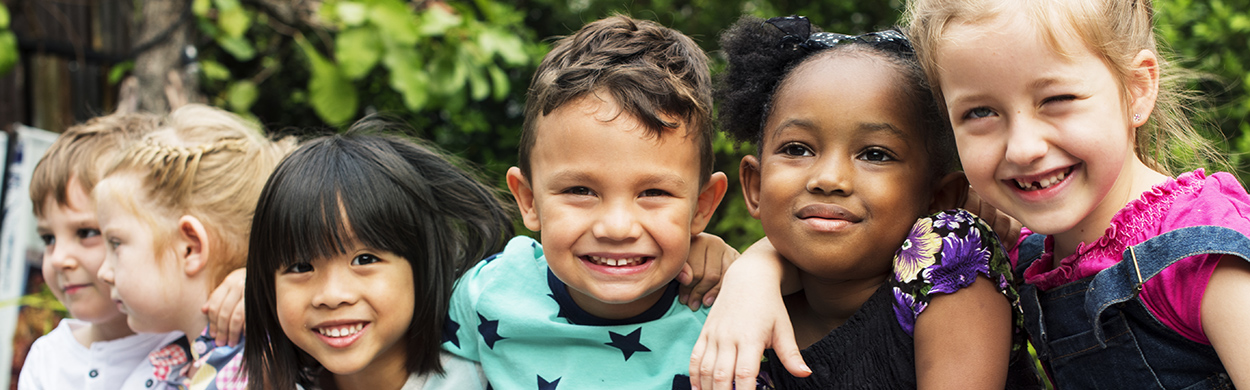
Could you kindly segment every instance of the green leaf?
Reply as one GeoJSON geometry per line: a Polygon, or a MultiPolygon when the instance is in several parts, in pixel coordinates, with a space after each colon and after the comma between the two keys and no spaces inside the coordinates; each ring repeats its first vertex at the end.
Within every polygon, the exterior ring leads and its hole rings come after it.
{"type": "Polygon", "coordinates": [[[108,81],[108,85],[115,85],[121,81],[125,74],[134,68],[134,61],[124,61],[111,66],[109,70],[108,81]]]}
{"type": "Polygon", "coordinates": [[[367,27],[352,28],[342,32],[335,39],[335,57],[344,75],[353,80],[357,80],[369,73],[376,64],[383,49],[376,30],[367,27]]]}
{"type": "Polygon", "coordinates": [[[235,38],[240,37],[250,28],[251,21],[242,7],[235,7],[228,9],[219,9],[218,18],[218,24],[221,28],[222,32],[229,37],[235,38]]]}
{"type": "Polygon", "coordinates": [[[493,97],[496,101],[500,101],[506,98],[510,90],[511,82],[506,73],[500,68],[492,64],[486,68],[490,76],[494,92],[493,97]]]}
{"type": "Polygon", "coordinates": [[[2,31],[0,34],[0,75],[5,74],[11,70],[15,66],[18,61],[19,55],[17,48],[17,40],[14,34],[10,31],[2,31]]]}
{"type": "Polygon", "coordinates": [[[504,60],[507,64],[517,66],[525,64],[530,60],[524,49],[525,45],[520,38],[515,35],[496,28],[487,28],[482,31],[478,38],[480,45],[487,54],[498,53],[504,60]]]}
{"type": "Polygon", "coordinates": [[[457,26],[461,23],[461,16],[453,13],[444,7],[438,6],[430,6],[421,16],[420,34],[427,36],[438,36],[442,35],[450,28],[457,26]]]}
{"type": "Polygon", "coordinates": [[[464,66],[467,70],[471,96],[474,101],[480,101],[489,96],[491,91],[490,84],[487,80],[487,76],[485,75],[480,67],[468,66],[464,66]]]}
{"type": "Polygon", "coordinates": [[[383,63],[390,71],[390,87],[402,95],[406,107],[414,111],[420,111],[428,103],[429,95],[429,76],[422,71],[420,55],[410,46],[389,49],[383,59],[383,63]]]}
{"type": "Polygon", "coordinates": [[[336,4],[335,10],[340,20],[347,26],[359,26],[365,22],[368,14],[368,7],[365,5],[360,3],[344,1],[336,4]]]}
{"type": "Polygon", "coordinates": [[[248,61],[255,57],[256,52],[251,43],[243,37],[230,37],[222,36],[217,39],[218,44],[235,58],[241,61],[248,61]]]}
{"type": "Polygon", "coordinates": [[[248,80],[242,80],[232,84],[226,92],[226,99],[232,111],[240,113],[244,113],[248,112],[259,96],[259,90],[256,84],[248,80]]]}
{"type": "Polygon", "coordinates": [[[217,81],[226,80],[230,78],[231,74],[228,68],[218,62],[211,60],[201,60],[200,65],[205,77],[210,80],[217,81]]]}
{"type": "Polygon", "coordinates": [[[444,52],[434,58],[429,65],[429,73],[431,77],[431,87],[437,93],[445,95],[450,95],[458,93],[463,87],[466,81],[467,72],[459,66],[459,63],[454,56],[454,54],[444,52]]]}
{"type": "Polygon", "coordinates": [[[311,105],[320,117],[328,123],[335,125],[345,124],[355,116],[358,103],[358,98],[356,89],[334,64],[323,57],[303,37],[297,38],[297,42],[310,62],[312,72],[308,87],[311,105]]]}
{"type": "Polygon", "coordinates": [[[212,6],[211,0],[193,0],[192,4],[192,8],[194,15],[202,18],[207,16],[212,6]]]}
{"type": "Polygon", "coordinates": [[[9,19],[11,18],[6,6],[0,1],[0,29],[8,29],[10,25],[11,20],[9,19]]]}
{"type": "Polygon", "coordinates": [[[415,17],[412,12],[405,4],[393,0],[380,3],[371,8],[369,14],[370,20],[379,27],[381,35],[392,39],[401,46],[408,46],[415,45],[419,37],[417,27],[415,23],[415,17]]]}

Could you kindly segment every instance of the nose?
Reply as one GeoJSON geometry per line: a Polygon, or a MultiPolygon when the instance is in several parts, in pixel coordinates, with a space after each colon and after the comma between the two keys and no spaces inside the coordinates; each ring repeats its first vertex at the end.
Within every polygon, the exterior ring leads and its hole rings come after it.
{"type": "Polygon", "coordinates": [[[115,284],[114,266],[115,256],[111,253],[106,255],[104,260],[97,271],[97,279],[102,281],[111,286],[115,284]]]}
{"type": "Polygon", "coordinates": [[[603,204],[604,209],[593,225],[592,232],[596,238],[617,241],[623,241],[638,238],[641,234],[642,228],[635,213],[640,212],[629,202],[621,201],[603,204]]]}
{"type": "Polygon", "coordinates": [[[70,245],[59,242],[46,248],[45,253],[45,261],[49,262],[54,267],[58,269],[71,270],[76,268],[80,265],[76,255],[70,245]]]}
{"type": "Polygon", "coordinates": [[[806,186],[807,191],[817,194],[830,195],[839,193],[844,194],[850,194],[853,189],[853,162],[850,157],[830,154],[819,160],[811,166],[806,186]]]}
{"type": "Polygon", "coordinates": [[[359,286],[355,278],[350,275],[351,271],[328,265],[319,274],[321,281],[321,288],[318,288],[312,298],[311,304],[315,307],[334,309],[342,306],[355,304],[359,297],[359,286]]]}
{"type": "Polygon", "coordinates": [[[1007,142],[1004,157],[1007,162],[1020,166],[1027,166],[1036,162],[1046,155],[1048,149],[1048,145],[1041,127],[1037,120],[1023,116],[1016,116],[1009,125],[1007,142]]]}

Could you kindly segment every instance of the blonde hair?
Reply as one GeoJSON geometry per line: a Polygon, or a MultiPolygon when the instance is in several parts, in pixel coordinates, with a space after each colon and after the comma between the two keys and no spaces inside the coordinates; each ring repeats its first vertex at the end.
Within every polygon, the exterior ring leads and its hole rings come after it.
{"type": "Polygon", "coordinates": [[[230,271],[245,266],[251,221],[257,200],[267,178],[283,157],[296,147],[293,139],[270,141],[262,135],[260,128],[231,113],[207,106],[191,104],[170,113],[164,125],[130,148],[109,172],[108,177],[126,175],[137,179],[138,189],[101,188],[111,193],[118,204],[129,209],[152,227],[154,248],[158,253],[168,244],[173,230],[158,227],[173,226],[181,215],[192,215],[204,224],[214,255],[208,266],[213,286],[218,285],[230,271]]]}
{"type": "Polygon", "coordinates": [[[65,207],[68,203],[69,182],[74,179],[85,193],[90,193],[103,174],[104,167],[108,167],[118,156],[120,151],[158,127],[160,117],[149,114],[130,113],[124,114],[116,113],[110,115],[93,118],[84,123],[69,128],[57,138],[36,166],[31,177],[30,194],[36,217],[42,218],[46,200],[50,197],[55,200],[57,206],[65,207]]]}
{"type": "Polygon", "coordinates": [[[1229,169],[1227,161],[1216,151],[1211,142],[1198,133],[1189,121],[1190,107],[1197,102],[1195,95],[1183,88],[1193,73],[1171,67],[1156,40],[1153,28],[1154,16],[1151,0],[1015,0],[1007,2],[984,0],[911,0],[904,14],[909,35],[921,64],[925,71],[944,116],[946,109],[938,72],[937,51],[949,26],[959,23],[976,24],[992,19],[1008,9],[1019,9],[1038,26],[1047,46],[1064,57],[1072,55],[1061,38],[1061,28],[1066,27],[1103,61],[1116,79],[1123,100],[1127,101],[1130,95],[1126,81],[1133,77],[1133,61],[1140,51],[1149,50],[1157,55],[1160,85],[1153,113],[1145,124],[1136,130],[1135,153],[1148,167],[1169,175],[1188,166],[1210,163],[1229,169]]]}

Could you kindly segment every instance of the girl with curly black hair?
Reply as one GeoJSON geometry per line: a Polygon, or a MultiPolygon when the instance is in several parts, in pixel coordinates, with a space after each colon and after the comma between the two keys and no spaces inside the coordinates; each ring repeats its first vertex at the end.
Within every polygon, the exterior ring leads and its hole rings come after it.
{"type": "Polygon", "coordinates": [[[700,388],[727,388],[735,379],[740,390],[755,380],[758,388],[965,388],[993,389],[1037,387],[1037,379],[1020,336],[1021,315],[1005,249],[988,224],[968,211],[955,209],[966,201],[968,185],[957,165],[950,127],[942,118],[906,37],[894,29],[855,36],[815,32],[805,17],[763,19],[744,17],[722,35],[721,42],[730,64],[717,89],[721,128],[733,139],[754,144],[758,152],[741,160],[740,175],[749,213],[762,222],[767,238],[747,251],[725,274],[723,289],[691,357],[692,384],[700,388]],[[779,279],[794,280],[797,287],[783,282],[784,298],[776,287],[779,279]]]}

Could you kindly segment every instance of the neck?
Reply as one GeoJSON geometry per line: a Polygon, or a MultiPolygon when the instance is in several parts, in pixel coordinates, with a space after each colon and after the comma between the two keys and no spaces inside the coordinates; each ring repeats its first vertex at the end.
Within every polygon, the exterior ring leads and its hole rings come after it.
{"type": "Polygon", "coordinates": [[[642,314],[655,305],[664,294],[668,285],[664,284],[657,289],[633,301],[624,303],[609,303],[601,301],[594,297],[576,290],[570,287],[566,287],[574,302],[583,310],[590,314],[600,318],[613,320],[631,318],[642,314]]]}
{"type": "Polygon", "coordinates": [[[886,280],[890,273],[888,272],[861,279],[841,280],[820,279],[806,272],[800,272],[800,278],[803,288],[801,294],[802,302],[793,297],[788,304],[797,309],[791,315],[799,345],[804,348],[818,341],[831,331],[842,325],[854,315],[872,295],[886,280]]]}
{"type": "MultiPolygon", "coordinates": [[[[368,366],[355,373],[347,374],[333,374],[333,382],[336,388],[342,390],[380,390],[401,389],[410,375],[405,366],[404,356],[392,357],[390,358],[381,357],[368,366]]],[[[402,348],[391,348],[395,350],[402,350],[402,348]]]]}
{"type": "Polygon", "coordinates": [[[1104,235],[1115,215],[1133,200],[1139,198],[1141,194],[1151,190],[1153,186],[1166,182],[1169,177],[1150,168],[1134,156],[1126,165],[1111,188],[1100,203],[1082,220],[1069,230],[1054,235],[1054,264],[1056,268],[1062,260],[1074,254],[1080,245],[1094,243],[1104,235]]]}
{"type": "Polygon", "coordinates": [[[121,313],[108,320],[101,322],[93,323],[74,332],[74,336],[79,343],[88,348],[92,343],[100,341],[110,341],[133,335],[134,331],[130,329],[127,323],[127,317],[121,313]]]}

